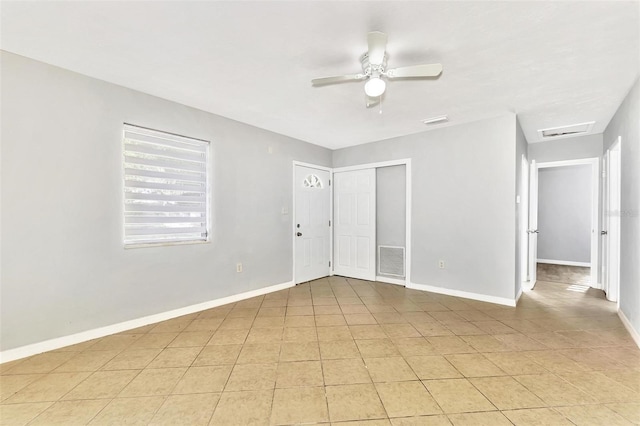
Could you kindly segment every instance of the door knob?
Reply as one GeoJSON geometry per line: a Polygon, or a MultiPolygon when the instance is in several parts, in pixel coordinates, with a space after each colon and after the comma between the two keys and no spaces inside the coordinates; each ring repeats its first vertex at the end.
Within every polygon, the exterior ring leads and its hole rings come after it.
{"type": "Polygon", "coordinates": [[[602,232],[601,230],[601,235],[606,235],[609,233],[605,230],[603,230],[602,232]]]}
{"type": "Polygon", "coordinates": [[[296,236],[297,235],[298,236],[302,236],[302,233],[301,232],[297,232],[296,236]]]}

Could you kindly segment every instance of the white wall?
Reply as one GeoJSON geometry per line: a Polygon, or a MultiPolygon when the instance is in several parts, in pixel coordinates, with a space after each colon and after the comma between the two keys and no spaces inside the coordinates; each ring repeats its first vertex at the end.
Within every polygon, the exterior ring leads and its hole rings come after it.
{"type": "Polygon", "coordinates": [[[592,174],[591,165],[576,165],[572,166],[541,168],[538,175],[538,247],[537,258],[544,260],[586,263],[591,263],[591,184],[592,174]]]}
{"type": "Polygon", "coordinates": [[[1,260],[1,350],[5,350],[289,281],[292,277],[291,217],[281,215],[282,206],[292,211],[291,173],[293,159],[331,167],[331,154],[328,150],[158,98],[4,52],[0,55],[2,76],[1,170],[2,174],[1,242],[4,247],[1,260]],[[212,243],[135,249],[123,250],[122,187],[122,126],[124,122],[212,141],[211,168],[213,175],[212,198],[212,243]],[[235,272],[235,262],[243,262],[244,273],[235,272]]]}
{"type": "Polygon", "coordinates": [[[411,279],[413,283],[513,300],[515,285],[515,244],[516,216],[515,197],[516,179],[515,116],[510,114],[497,118],[432,130],[417,134],[333,151],[333,165],[337,167],[407,158],[412,158],[412,266],[411,279]],[[439,259],[445,260],[446,269],[438,269],[439,259]]]}
{"type": "Polygon", "coordinates": [[[620,291],[620,309],[637,332],[640,332],[640,117],[640,83],[637,79],[633,86],[604,132],[604,141],[606,150],[620,135],[621,139],[621,194],[620,291]]]}

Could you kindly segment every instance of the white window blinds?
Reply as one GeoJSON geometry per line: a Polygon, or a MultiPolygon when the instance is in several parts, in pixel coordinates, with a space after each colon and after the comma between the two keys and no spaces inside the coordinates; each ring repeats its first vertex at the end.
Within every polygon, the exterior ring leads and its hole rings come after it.
{"type": "Polygon", "coordinates": [[[124,129],[124,240],[125,246],[140,244],[181,242],[188,241],[206,241],[208,233],[207,172],[209,142],[165,133],[125,124],[124,129]]]}

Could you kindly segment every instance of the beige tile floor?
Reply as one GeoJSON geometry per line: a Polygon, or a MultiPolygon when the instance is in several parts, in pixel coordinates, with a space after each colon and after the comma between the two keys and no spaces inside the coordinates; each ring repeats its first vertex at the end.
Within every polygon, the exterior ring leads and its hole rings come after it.
{"type": "Polygon", "coordinates": [[[591,280],[590,273],[592,268],[588,267],[573,266],[538,263],[536,268],[537,278],[542,281],[551,282],[558,282],[578,284],[589,285],[591,280]]]}
{"type": "Polygon", "coordinates": [[[104,424],[177,425],[323,424],[354,425],[622,425],[640,424],[640,352],[615,314],[615,304],[605,301],[601,292],[567,284],[541,282],[513,308],[406,289],[399,286],[332,277],[282,291],[0,365],[0,423],[4,425],[104,424]]]}

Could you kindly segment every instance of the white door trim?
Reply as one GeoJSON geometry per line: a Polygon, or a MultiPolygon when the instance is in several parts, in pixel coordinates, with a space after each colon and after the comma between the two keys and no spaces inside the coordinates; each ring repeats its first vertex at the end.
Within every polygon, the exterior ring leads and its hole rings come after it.
{"type": "MultiPolygon", "coordinates": [[[[291,209],[292,213],[291,218],[292,258],[292,281],[295,286],[296,279],[295,275],[296,267],[296,251],[295,247],[296,241],[296,211],[295,213],[296,205],[296,166],[306,167],[326,171],[328,172],[331,180],[333,179],[333,169],[328,167],[294,160],[292,162],[292,205],[291,209]]],[[[333,187],[330,182],[329,207],[329,215],[331,223],[333,224],[333,187]]],[[[332,262],[333,256],[333,227],[331,227],[329,234],[329,258],[332,262]]],[[[329,275],[333,275],[333,262],[329,268],[329,275]]]]}
{"type": "Polygon", "coordinates": [[[332,172],[333,170],[332,168],[304,162],[293,160],[293,166],[300,166],[312,168],[325,171],[332,172]]]}
{"type": "Polygon", "coordinates": [[[410,163],[412,159],[408,158],[407,159],[391,160],[382,162],[368,163],[350,166],[341,167],[332,169],[335,172],[343,172],[359,170],[386,167],[400,165],[404,165],[410,163]]]}
{"type": "MultiPolygon", "coordinates": [[[[393,160],[381,162],[361,164],[350,166],[334,168],[332,173],[385,167],[401,165],[405,165],[406,207],[406,216],[405,220],[406,228],[405,242],[406,246],[405,251],[405,274],[404,285],[411,283],[411,258],[412,247],[411,243],[412,215],[412,183],[411,158],[393,160]]],[[[332,263],[331,274],[333,274],[333,267],[334,263],[332,263]]],[[[331,196],[333,201],[333,186],[331,196]]],[[[333,248],[330,253],[333,258],[333,248]]],[[[331,247],[333,247],[333,240],[331,240],[331,247]]]]}
{"type": "MultiPolygon", "coordinates": [[[[547,162],[534,164],[536,177],[540,168],[546,168],[580,165],[591,165],[591,223],[592,229],[590,241],[591,241],[591,257],[590,261],[591,271],[591,282],[590,286],[598,289],[602,289],[602,284],[600,283],[599,264],[600,217],[599,215],[600,207],[600,162],[599,158],[587,158],[581,159],[547,162]]],[[[535,187],[535,192],[529,195],[538,199],[538,191],[535,187]]]]}

